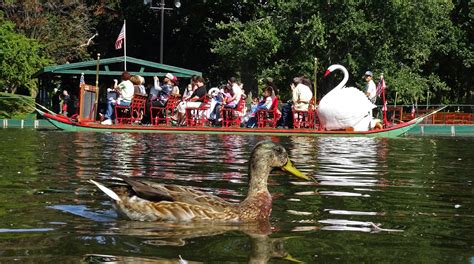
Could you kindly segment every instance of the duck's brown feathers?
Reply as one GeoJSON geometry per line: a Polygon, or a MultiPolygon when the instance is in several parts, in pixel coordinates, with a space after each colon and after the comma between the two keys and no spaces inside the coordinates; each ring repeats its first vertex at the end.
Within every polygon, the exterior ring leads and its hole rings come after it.
{"type": "Polygon", "coordinates": [[[147,181],[127,178],[119,179],[120,184],[110,189],[92,180],[90,180],[115,201],[115,205],[120,213],[133,220],[150,221],[172,221],[176,222],[205,221],[239,223],[261,221],[268,221],[271,211],[272,199],[267,187],[267,179],[272,168],[277,167],[281,168],[287,164],[290,164],[286,150],[279,145],[268,141],[258,143],[252,152],[249,164],[249,188],[247,196],[241,203],[232,203],[211,194],[188,187],[166,184],[159,184],[147,181]]]}
{"type": "Polygon", "coordinates": [[[233,204],[228,202],[221,198],[208,193],[197,190],[191,187],[167,184],[159,184],[148,181],[142,181],[132,180],[128,178],[123,179],[132,189],[135,195],[146,200],[157,202],[167,201],[172,202],[180,202],[192,205],[198,205],[212,208],[217,211],[222,211],[226,208],[235,204],[233,204]]]}
{"type": "Polygon", "coordinates": [[[120,197],[120,201],[116,201],[116,207],[121,214],[133,220],[146,221],[172,221],[176,222],[199,221],[234,222],[245,222],[261,220],[267,220],[270,214],[272,201],[269,192],[264,192],[258,193],[253,197],[239,204],[235,203],[231,203],[219,197],[188,187],[165,184],[159,184],[146,181],[130,180],[132,179],[123,179],[126,185],[112,187],[112,190],[120,197]]]}

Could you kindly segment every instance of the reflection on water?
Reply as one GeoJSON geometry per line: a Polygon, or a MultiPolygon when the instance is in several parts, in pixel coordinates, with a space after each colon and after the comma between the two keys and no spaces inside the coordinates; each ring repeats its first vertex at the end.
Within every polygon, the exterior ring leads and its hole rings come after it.
{"type": "Polygon", "coordinates": [[[123,133],[70,133],[21,130],[4,130],[0,132],[4,143],[0,152],[0,262],[114,262],[163,263],[185,261],[189,263],[214,262],[262,263],[294,259],[310,263],[358,259],[362,262],[467,262],[474,255],[472,229],[474,223],[472,183],[472,168],[474,151],[472,139],[401,138],[397,139],[296,137],[250,137],[236,136],[131,134],[123,133]],[[117,176],[141,177],[153,181],[193,186],[232,201],[241,201],[247,190],[247,160],[254,145],[262,139],[277,141],[287,148],[295,165],[308,175],[315,177],[319,183],[298,181],[276,170],[269,179],[269,189],[274,197],[272,216],[267,226],[203,226],[130,222],[116,217],[110,201],[86,181],[117,176]]]}

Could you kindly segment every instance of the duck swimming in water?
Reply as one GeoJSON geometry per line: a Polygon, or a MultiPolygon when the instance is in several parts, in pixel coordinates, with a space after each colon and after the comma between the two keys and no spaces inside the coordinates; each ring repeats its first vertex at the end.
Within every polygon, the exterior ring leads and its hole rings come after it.
{"type": "Polygon", "coordinates": [[[122,215],[132,220],[143,221],[166,221],[179,222],[202,221],[211,221],[227,223],[240,223],[260,221],[267,221],[270,215],[272,207],[272,198],[267,188],[268,176],[273,168],[279,168],[302,179],[309,180],[310,178],[302,173],[293,166],[286,151],[282,146],[270,141],[261,141],[253,148],[249,162],[249,187],[247,197],[240,203],[232,203],[214,195],[197,190],[191,187],[156,183],[128,178],[123,178],[120,185],[109,188],[95,181],[89,180],[112,199],[118,212],[122,215]]]}

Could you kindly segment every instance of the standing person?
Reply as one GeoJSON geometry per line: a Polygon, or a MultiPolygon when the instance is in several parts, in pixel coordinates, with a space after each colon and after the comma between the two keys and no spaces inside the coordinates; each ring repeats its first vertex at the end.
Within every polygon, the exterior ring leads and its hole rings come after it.
{"type": "Polygon", "coordinates": [[[62,102],[63,100],[62,107],[62,113],[64,116],[68,116],[68,111],[70,111],[70,109],[68,109],[68,107],[70,104],[71,99],[70,95],[69,95],[67,90],[63,90],[62,95],[62,102]]]}
{"type": "Polygon", "coordinates": [[[119,95],[116,103],[110,99],[107,103],[107,107],[105,116],[105,120],[100,123],[106,125],[112,125],[112,117],[115,104],[123,106],[129,106],[132,100],[134,92],[134,84],[130,81],[131,75],[126,71],[124,71],[121,76],[122,83],[121,81],[119,85],[117,79],[114,79],[114,88],[119,95]]]}
{"type": "MultiPolygon", "coordinates": [[[[376,86],[373,80],[373,73],[370,71],[366,71],[364,77],[365,82],[367,83],[365,89],[365,93],[369,100],[374,104],[375,104],[376,100],[376,86]]],[[[373,117],[373,116],[377,114],[377,110],[376,108],[369,111],[369,115],[373,117]]]]}
{"type": "Polygon", "coordinates": [[[55,88],[55,92],[52,98],[52,109],[56,114],[60,114],[61,113],[61,109],[60,105],[61,101],[61,91],[55,88]]]}
{"type": "Polygon", "coordinates": [[[371,102],[375,104],[376,100],[376,86],[373,80],[373,73],[370,71],[366,71],[364,77],[365,82],[367,83],[365,89],[365,93],[368,98],[371,102]]]}

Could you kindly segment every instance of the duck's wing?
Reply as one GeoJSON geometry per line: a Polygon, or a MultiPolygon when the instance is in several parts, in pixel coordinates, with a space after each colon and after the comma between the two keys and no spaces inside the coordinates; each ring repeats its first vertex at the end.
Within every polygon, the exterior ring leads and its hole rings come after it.
{"type": "Polygon", "coordinates": [[[133,190],[134,194],[141,198],[146,200],[155,202],[166,201],[175,201],[175,199],[163,188],[155,188],[150,186],[150,185],[138,180],[133,180],[129,178],[123,178],[122,180],[133,190]]]}
{"type": "Polygon", "coordinates": [[[219,197],[208,193],[197,190],[191,187],[167,184],[160,184],[148,181],[135,180],[128,178],[122,179],[128,184],[137,196],[143,199],[155,202],[165,201],[174,202],[187,203],[185,204],[204,206],[214,208],[214,210],[223,210],[223,209],[233,205],[234,204],[230,203],[219,197]]]}

